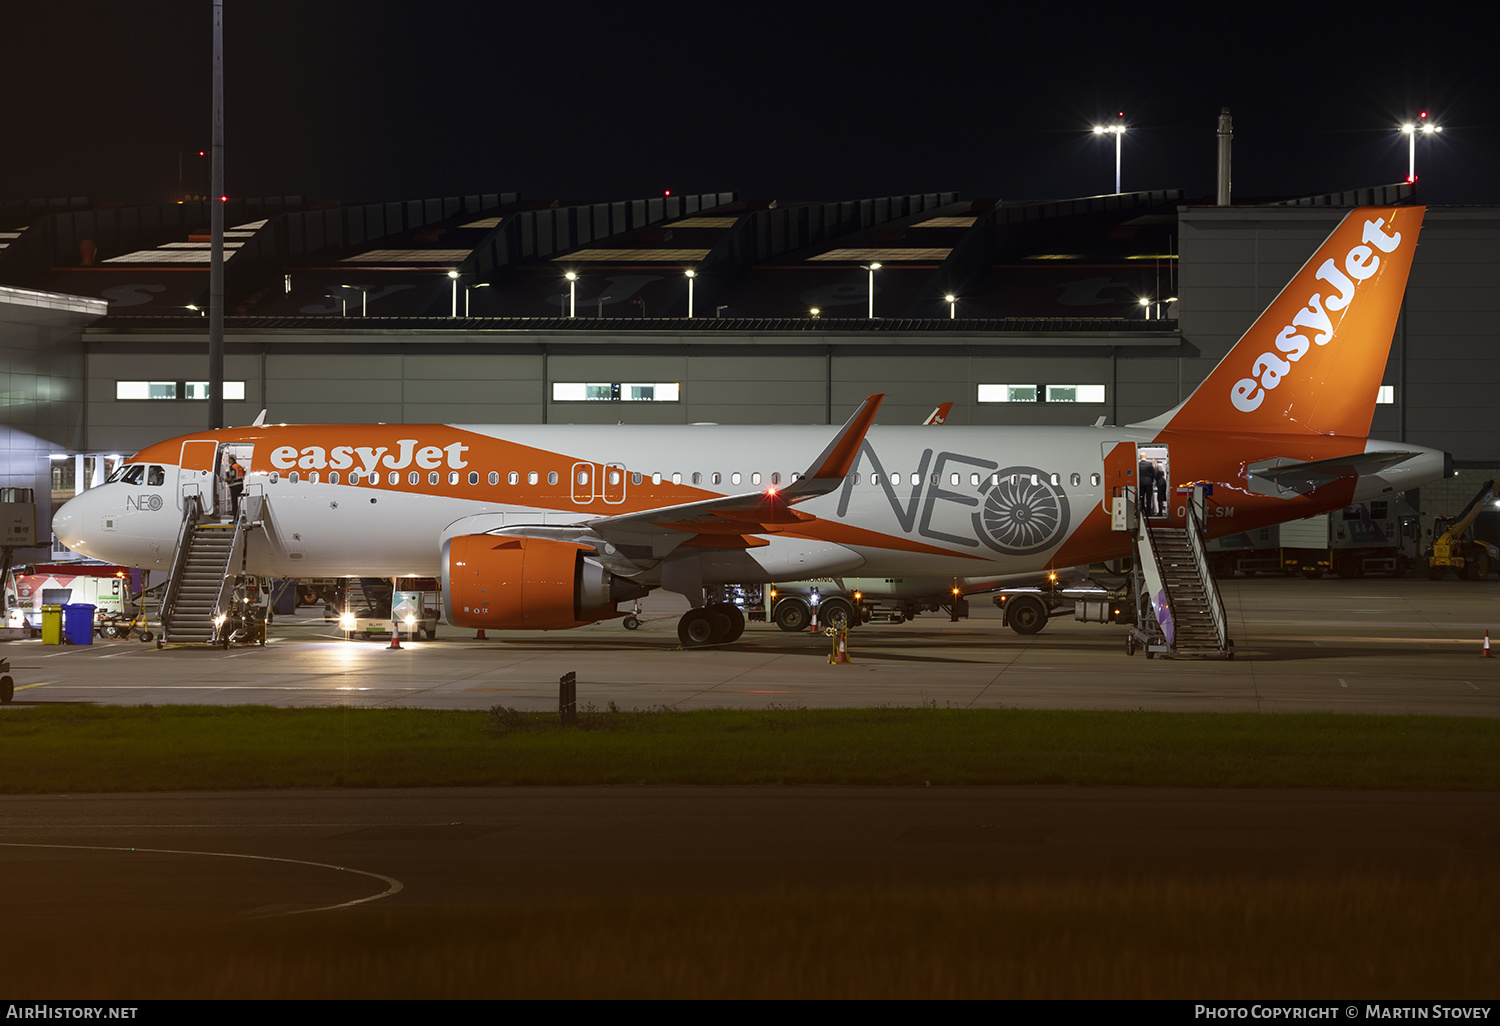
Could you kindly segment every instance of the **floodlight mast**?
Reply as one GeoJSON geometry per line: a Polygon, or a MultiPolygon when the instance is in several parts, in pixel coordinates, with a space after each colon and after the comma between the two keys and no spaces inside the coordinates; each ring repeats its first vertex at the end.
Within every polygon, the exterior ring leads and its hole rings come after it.
{"type": "Polygon", "coordinates": [[[1118,115],[1119,121],[1108,125],[1093,125],[1093,132],[1097,135],[1111,134],[1115,137],[1115,194],[1121,194],[1121,145],[1126,126],[1123,120],[1123,111],[1119,111],[1118,115]]]}
{"type": "Polygon", "coordinates": [[[225,427],[223,392],[224,372],[224,208],[225,195],[223,155],[223,0],[214,0],[212,10],[212,58],[213,94],[211,160],[211,193],[208,198],[211,209],[211,237],[209,335],[209,428],[218,429],[225,427]]]}
{"type": "Polygon", "coordinates": [[[1428,136],[1442,131],[1442,127],[1427,120],[1429,112],[1422,110],[1416,123],[1406,123],[1401,126],[1401,131],[1408,136],[1409,144],[1409,170],[1406,182],[1413,184],[1416,182],[1415,165],[1415,148],[1416,140],[1419,134],[1428,136]]]}

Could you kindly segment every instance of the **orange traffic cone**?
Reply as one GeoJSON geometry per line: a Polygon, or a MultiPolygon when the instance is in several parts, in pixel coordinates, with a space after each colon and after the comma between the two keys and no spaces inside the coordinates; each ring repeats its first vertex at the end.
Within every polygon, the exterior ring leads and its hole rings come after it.
{"type": "Polygon", "coordinates": [[[399,639],[399,634],[396,626],[393,622],[392,638],[387,650],[398,650],[402,649],[399,639]]]}
{"type": "Polygon", "coordinates": [[[1485,633],[1482,652],[1482,657],[1487,658],[1493,658],[1488,630],[1486,630],[1485,633]]]}

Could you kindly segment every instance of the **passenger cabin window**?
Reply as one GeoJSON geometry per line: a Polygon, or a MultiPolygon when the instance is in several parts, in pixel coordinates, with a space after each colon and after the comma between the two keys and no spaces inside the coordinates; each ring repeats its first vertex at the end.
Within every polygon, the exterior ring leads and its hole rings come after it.
{"type": "Polygon", "coordinates": [[[722,477],[721,473],[715,471],[711,476],[711,484],[717,485],[721,483],[722,477]]]}
{"type": "Polygon", "coordinates": [[[547,479],[547,483],[550,485],[557,485],[559,481],[559,475],[556,471],[548,472],[547,479]]]}
{"type": "Polygon", "coordinates": [[[538,472],[533,471],[528,473],[527,480],[528,485],[534,485],[538,484],[539,478],[538,472]]]}
{"type": "Polygon", "coordinates": [[[490,471],[488,477],[488,484],[492,486],[499,484],[499,473],[496,471],[490,471]]]}
{"type": "Polygon", "coordinates": [[[395,486],[399,485],[401,476],[398,471],[391,471],[389,475],[389,483],[391,486],[395,486]]]}
{"type": "Polygon", "coordinates": [[[448,482],[449,486],[455,486],[459,484],[460,479],[460,475],[458,471],[450,471],[448,477],[448,482]]]}
{"type": "Polygon", "coordinates": [[[338,471],[330,471],[329,476],[329,483],[336,485],[340,483],[340,475],[338,471]]]}
{"type": "Polygon", "coordinates": [[[734,485],[740,485],[743,476],[738,471],[731,474],[731,483],[734,485]]]}
{"type": "Polygon", "coordinates": [[[758,486],[761,482],[761,475],[758,471],[751,474],[751,483],[758,486]]]}
{"type": "Polygon", "coordinates": [[[774,486],[779,486],[781,482],[781,476],[778,471],[771,474],[771,484],[774,486]]]}
{"type": "Polygon", "coordinates": [[[361,478],[361,471],[357,470],[350,470],[348,479],[350,485],[359,485],[361,478]]]}
{"type": "Polygon", "coordinates": [[[1081,486],[1082,479],[1080,474],[1075,472],[1070,477],[1070,484],[1075,487],[1081,486]]]}
{"type": "Polygon", "coordinates": [[[512,471],[507,474],[507,484],[512,486],[519,485],[519,473],[515,471],[512,471]]]}
{"type": "Polygon", "coordinates": [[[320,473],[317,471],[310,471],[308,477],[308,483],[319,483],[320,479],[320,473]]]}
{"type": "Polygon", "coordinates": [[[691,477],[691,483],[694,485],[701,485],[702,481],[702,476],[701,472],[694,472],[691,477]]]}
{"type": "Polygon", "coordinates": [[[682,476],[680,472],[674,472],[671,476],[671,482],[675,485],[680,485],[682,482],[682,476]]]}
{"type": "Polygon", "coordinates": [[[472,486],[479,484],[479,473],[476,471],[470,471],[468,477],[468,484],[472,486]]]}
{"type": "Polygon", "coordinates": [[[1090,486],[1097,486],[1100,484],[1101,476],[1097,473],[1090,474],[1090,486]]]}
{"type": "Polygon", "coordinates": [[[408,481],[409,485],[419,485],[421,481],[421,474],[417,471],[413,471],[409,473],[408,481]]]}
{"type": "Polygon", "coordinates": [[[288,475],[288,479],[289,483],[299,483],[300,479],[300,475],[298,471],[291,471],[288,475]]]}
{"type": "Polygon", "coordinates": [[[428,478],[428,483],[433,486],[438,485],[440,481],[440,472],[436,471],[430,471],[428,478]]]}

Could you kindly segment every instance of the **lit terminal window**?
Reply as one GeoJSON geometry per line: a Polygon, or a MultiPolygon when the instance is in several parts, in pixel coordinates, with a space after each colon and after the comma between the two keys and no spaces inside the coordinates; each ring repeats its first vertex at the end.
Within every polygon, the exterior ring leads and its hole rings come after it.
{"type": "Polygon", "coordinates": [[[1103,403],[1105,399],[1105,386],[1101,384],[1089,384],[1085,385],[1046,385],[1046,401],[1050,403],[1103,403]]]}
{"type": "Polygon", "coordinates": [[[607,383],[574,382],[554,382],[552,388],[552,398],[554,402],[626,401],[637,402],[678,402],[680,397],[680,383],[668,383],[613,382],[607,383]]]}
{"type": "Polygon", "coordinates": [[[1376,400],[1377,404],[1394,404],[1395,400],[1394,395],[1394,385],[1381,385],[1378,390],[1376,400]]]}
{"type": "MultiPolygon", "coordinates": [[[[209,383],[200,381],[116,381],[116,400],[207,400],[209,396],[209,383]]],[[[234,401],[243,401],[245,397],[245,381],[224,381],[224,399],[234,401]]]]}
{"type": "Polygon", "coordinates": [[[1031,384],[1022,385],[1014,384],[979,384],[978,389],[978,401],[982,403],[1026,402],[1036,402],[1038,398],[1038,386],[1031,384]]]}

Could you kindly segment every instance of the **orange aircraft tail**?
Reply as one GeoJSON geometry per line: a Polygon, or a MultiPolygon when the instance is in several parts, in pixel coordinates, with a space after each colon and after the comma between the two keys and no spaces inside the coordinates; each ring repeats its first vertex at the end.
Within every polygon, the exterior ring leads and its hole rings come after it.
{"type": "Polygon", "coordinates": [[[1367,436],[1425,210],[1419,207],[1360,207],[1351,211],[1193,394],[1167,418],[1169,429],[1367,436]]]}

